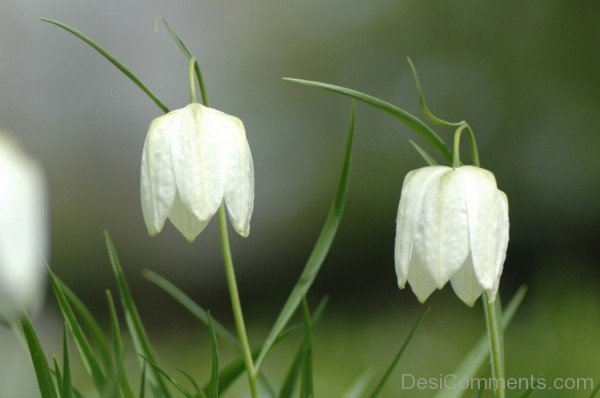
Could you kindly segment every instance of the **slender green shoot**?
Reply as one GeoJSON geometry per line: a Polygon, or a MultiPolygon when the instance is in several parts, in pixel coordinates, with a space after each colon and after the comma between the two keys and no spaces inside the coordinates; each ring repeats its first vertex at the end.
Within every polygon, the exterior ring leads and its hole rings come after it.
{"type": "Polygon", "coordinates": [[[58,398],[46,357],[34,328],[29,318],[25,315],[21,320],[21,324],[28,346],[42,398],[58,398]]]}
{"type": "MultiPolygon", "coordinates": [[[[494,302],[489,302],[486,294],[484,294],[483,301],[485,315],[490,347],[492,376],[492,377],[499,382],[495,383],[497,389],[495,392],[497,397],[502,398],[506,397],[505,385],[504,360],[503,343],[502,345],[503,336],[502,338],[503,329],[499,323],[497,307],[494,302]]],[[[498,297],[496,301],[500,301],[498,297]]]]}
{"type": "Polygon", "coordinates": [[[431,166],[438,165],[438,162],[430,155],[420,146],[412,140],[409,140],[409,142],[418,153],[425,161],[429,165],[431,166]]]}
{"type": "Polygon", "coordinates": [[[219,359],[218,346],[216,334],[212,321],[212,318],[209,312],[208,317],[208,322],[210,334],[212,362],[210,384],[208,398],[218,398],[219,392],[219,359]]]}
{"type": "Polygon", "coordinates": [[[418,134],[441,155],[450,163],[452,160],[451,151],[440,136],[420,119],[406,111],[390,103],[369,95],[348,88],[320,82],[291,78],[284,78],[284,80],[337,93],[366,103],[389,114],[403,123],[413,130],[418,134]]]}
{"type": "Polygon", "coordinates": [[[41,17],[39,20],[52,24],[61,28],[79,38],[99,53],[130,79],[137,86],[165,113],[169,112],[169,108],[160,101],[157,97],[131,70],[126,67],[114,56],[92,39],[73,27],[70,26],[62,22],[55,20],[41,17]]]}
{"type": "Polygon", "coordinates": [[[409,333],[402,345],[384,374],[371,395],[370,394],[370,398],[374,398],[378,397],[398,363],[402,357],[406,349],[412,340],[416,332],[430,310],[429,306],[421,315],[409,333]]]}
{"type": "Polygon", "coordinates": [[[408,62],[414,79],[418,94],[419,98],[419,105],[425,117],[433,123],[437,124],[444,127],[457,127],[466,123],[465,121],[455,122],[449,122],[435,116],[429,109],[426,103],[422,86],[415,67],[410,57],[406,57],[408,62]]]}
{"type": "Polygon", "coordinates": [[[111,327],[113,344],[113,353],[115,365],[115,370],[120,388],[125,398],[134,398],[133,390],[132,390],[127,376],[126,367],[124,361],[125,356],[123,348],[121,332],[117,312],[112,295],[109,289],[105,292],[108,304],[111,323],[111,327]]]}
{"type": "Polygon", "coordinates": [[[277,319],[264,343],[256,363],[256,369],[258,370],[278,336],[285,327],[297,309],[302,299],[307,293],[318,273],[330,249],[340,224],[345,204],[349,183],[349,177],[354,139],[355,121],[355,106],[353,102],[351,109],[349,130],[342,169],[335,196],[331,205],[327,218],[317,241],[300,277],[283,307],[277,319]]]}

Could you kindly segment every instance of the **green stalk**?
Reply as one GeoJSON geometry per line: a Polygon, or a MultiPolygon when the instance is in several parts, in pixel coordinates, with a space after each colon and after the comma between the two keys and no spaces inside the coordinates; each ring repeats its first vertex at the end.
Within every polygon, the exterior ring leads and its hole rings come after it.
{"type": "Polygon", "coordinates": [[[483,300],[486,323],[490,347],[490,353],[492,376],[497,387],[495,394],[498,398],[506,398],[504,380],[505,382],[504,361],[504,356],[501,339],[502,339],[498,321],[497,307],[494,302],[489,302],[487,295],[485,293],[483,300]]]}
{"type": "Polygon", "coordinates": [[[252,397],[255,398],[259,397],[253,360],[247,336],[238,290],[230,247],[227,226],[226,210],[223,204],[219,208],[218,214],[223,256],[228,287],[230,295],[233,313],[239,340],[242,347],[242,352],[245,365],[248,375],[249,383],[252,397]]]}

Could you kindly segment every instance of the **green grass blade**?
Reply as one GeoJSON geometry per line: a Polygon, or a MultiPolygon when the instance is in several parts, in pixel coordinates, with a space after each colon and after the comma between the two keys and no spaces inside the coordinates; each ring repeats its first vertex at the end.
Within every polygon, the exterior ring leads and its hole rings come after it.
{"type": "MultiPolygon", "coordinates": [[[[464,379],[473,377],[484,364],[489,355],[488,334],[484,334],[467,354],[453,373],[459,379],[464,379]]],[[[521,286],[507,305],[501,318],[502,329],[506,329],[518,309],[522,303],[526,293],[527,287],[521,286]]],[[[462,396],[463,391],[459,389],[443,389],[436,394],[434,398],[458,398],[462,396]]]]}
{"type": "Polygon", "coordinates": [[[319,88],[353,98],[373,106],[389,114],[403,123],[415,131],[440,154],[449,162],[452,162],[451,150],[447,146],[445,142],[426,124],[417,117],[398,107],[390,103],[369,95],[348,88],[320,82],[291,78],[284,78],[284,80],[300,84],[311,87],[319,88]]]}
{"type": "Polygon", "coordinates": [[[409,140],[410,143],[422,158],[431,166],[438,165],[438,162],[426,152],[423,148],[413,141],[409,140]]]}
{"type": "Polygon", "coordinates": [[[139,394],[139,398],[145,398],[146,384],[146,375],[147,367],[146,362],[144,362],[142,368],[142,370],[140,380],[139,394]]]}
{"type": "Polygon", "coordinates": [[[335,237],[342,217],[349,183],[349,178],[350,168],[354,138],[355,114],[355,107],[352,103],[350,122],[344,160],[341,174],[336,193],[326,220],[318,239],[299,279],[283,307],[263,346],[255,365],[255,369],[258,370],[277,337],[284,328],[297,309],[302,299],[310,288],[320,269],[327,255],[335,237]]]}
{"type": "MultiPolygon", "coordinates": [[[[137,353],[148,359],[153,363],[156,363],[148,337],[131,294],[130,290],[124,275],[123,270],[114,245],[109,234],[105,230],[104,234],[106,245],[112,269],[116,279],[120,298],[125,315],[127,325],[137,353]]],[[[161,374],[156,367],[152,366],[149,373],[150,386],[160,395],[167,397],[171,396],[161,374]]]]}
{"type": "MultiPolygon", "coordinates": [[[[193,57],[191,53],[183,42],[178,34],[171,27],[163,16],[160,16],[158,19],[162,21],[175,43],[176,43],[188,60],[193,57]]],[[[201,93],[202,100],[204,105],[208,106],[206,90],[204,82],[203,75],[197,61],[194,66],[195,73],[197,78],[201,93]]]]}
{"type": "Polygon", "coordinates": [[[184,376],[192,385],[197,393],[201,393],[199,386],[193,377],[188,373],[180,369],[176,369],[177,371],[178,372],[184,376]]]}
{"type": "Polygon", "coordinates": [[[422,322],[430,310],[429,306],[422,314],[418,319],[406,338],[396,355],[389,366],[373,392],[370,396],[372,398],[378,397],[398,363],[422,322]]]}
{"type": "MultiPolygon", "coordinates": [[[[279,398],[292,398],[299,375],[303,369],[303,365],[306,361],[306,356],[308,352],[308,342],[305,335],[288,371],[278,395],[279,398]]],[[[312,325],[316,324],[319,320],[328,301],[328,297],[324,297],[317,306],[312,317],[312,325]]],[[[306,318],[304,315],[303,320],[303,327],[306,333],[306,318]]]]}
{"type": "Polygon", "coordinates": [[[89,333],[90,343],[92,347],[97,349],[107,372],[109,372],[113,365],[108,342],[100,326],[84,303],[61,279],[55,276],[55,278],[68,301],[76,314],[79,316],[79,320],[82,325],[89,333]]]}
{"type": "Polygon", "coordinates": [[[361,398],[366,396],[366,391],[369,385],[372,380],[374,375],[372,371],[368,370],[353,383],[347,391],[343,394],[342,398],[361,398]]]}
{"type": "Polygon", "coordinates": [[[111,54],[92,39],[76,29],[62,22],[46,18],[38,18],[41,20],[59,27],[63,29],[77,37],[87,44],[99,53],[111,63],[132,81],[136,85],[165,113],[169,112],[169,108],[160,101],[153,92],[150,91],[144,83],[142,83],[140,79],[111,54]]]}
{"type": "Polygon", "coordinates": [[[54,357],[53,355],[54,372],[53,373],[56,380],[56,384],[58,388],[58,394],[61,398],[64,396],[63,391],[63,377],[58,360],[55,355],[54,357]]]}
{"type": "Polygon", "coordinates": [[[101,396],[106,390],[106,379],[104,374],[91,346],[78,321],[54,273],[48,269],[49,280],[66,323],[72,334],[77,347],[80,353],[81,358],[87,371],[91,377],[97,391],[101,396]]]}
{"type": "Polygon", "coordinates": [[[313,354],[313,322],[310,315],[310,311],[305,296],[302,299],[302,315],[305,334],[304,341],[305,339],[305,348],[306,354],[304,355],[304,359],[302,367],[302,379],[300,395],[301,398],[309,398],[313,397],[313,354]]]}
{"type": "Polygon", "coordinates": [[[36,375],[40,391],[42,398],[58,398],[56,390],[53,382],[51,373],[44,353],[35,330],[28,317],[24,316],[21,321],[21,325],[27,342],[30,354],[36,375]]]}
{"type": "MultiPolygon", "coordinates": [[[[158,274],[149,270],[145,270],[142,275],[148,280],[164,291],[179,303],[193,315],[203,323],[208,326],[209,322],[209,316],[207,311],[195,302],[193,300],[174,284],[158,274]]],[[[213,318],[212,321],[215,332],[237,352],[241,352],[241,347],[236,337],[224,326],[213,318]]]]}
{"type": "Polygon", "coordinates": [[[150,366],[150,367],[154,369],[159,373],[172,385],[184,395],[189,398],[194,398],[193,394],[192,394],[184,387],[180,384],[165,371],[147,358],[142,355],[140,355],[150,366]]]}
{"type": "Polygon", "coordinates": [[[73,398],[73,391],[71,370],[70,357],[68,346],[67,326],[65,325],[63,332],[63,375],[61,378],[61,398],[73,398]]]}
{"type": "Polygon", "coordinates": [[[216,334],[212,321],[212,318],[209,312],[208,317],[208,323],[210,332],[212,363],[210,385],[209,391],[208,398],[218,398],[219,384],[219,358],[217,341],[216,334]]]}
{"type": "Polygon", "coordinates": [[[589,398],[595,398],[598,394],[600,391],[600,383],[594,390],[591,394],[589,398]]]}
{"type": "Polygon", "coordinates": [[[124,361],[124,353],[120,328],[117,312],[111,292],[107,289],[106,294],[109,310],[113,343],[113,353],[115,365],[115,371],[121,391],[126,398],[133,398],[134,395],[129,382],[124,361]]]}

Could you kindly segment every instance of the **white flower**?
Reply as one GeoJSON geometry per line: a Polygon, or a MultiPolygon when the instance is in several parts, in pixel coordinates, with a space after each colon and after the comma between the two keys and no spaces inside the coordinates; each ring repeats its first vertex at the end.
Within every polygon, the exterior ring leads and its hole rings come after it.
{"type": "Polygon", "coordinates": [[[12,139],[0,131],[0,319],[13,320],[25,311],[33,312],[40,306],[44,291],[45,271],[43,258],[47,248],[47,219],[45,178],[39,166],[26,156],[12,139]]]}
{"type": "Polygon", "coordinates": [[[485,290],[491,302],[495,300],[508,244],[508,202],[505,194],[497,188],[494,176],[491,172],[474,166],[465,166],[454,168],[443,166],[430,166],[411,171],[405,178],[398,210],[395,255],[395,264],[399,287],[403,289],[407,280],[418,299],[422,302],[437,288],[441,288],[450,280],[455,293],[467,304],[472,305],[485,290]]]}
{"type": "Polygon", "coordinates": [[[151,237],[161,231],[167,218],[191,242],[199,235],[224,201],[234,229],[245,238],[249,233],[254,197],[254,176],[252,159],[243,124],[240,119],[197,103],[192,103],[183,108],[172,111],[152,121],[144,146],[141,168],[141,200],[144,219],[151,237]]]}

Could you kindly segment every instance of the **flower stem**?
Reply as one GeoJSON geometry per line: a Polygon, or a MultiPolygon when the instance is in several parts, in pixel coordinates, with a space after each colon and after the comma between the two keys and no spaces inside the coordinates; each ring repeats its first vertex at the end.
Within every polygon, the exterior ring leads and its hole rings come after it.
{"type": "Polygon", "coordinates": [[[188,65],[188,76],[189,80],[190,98],[190,103],[194,103],[198,102],[197,97],[196,90],[194,73],[195,71],[195,66],[197,62],[196,58],[192,57],[190,57],[188,65]]]}
{"type": "Polygon", "coordinates": [[[498,321],[497,307],[494,302],[489,302],[487,294],[483,298],[483,302],[490,347],[492,376],[496,387],[495,395],[500,398],[506,398],[505,387],[504,357],[501,332],[498,321]]]}
{"type": "Polygon", "coordinates": [[[218,214],[220,230],[220,235],[222,246],[222,250],[228,287],[230,295],[233,313],[236,325],[238,336],[242,349],[243,358],[248,375],[250,388],[252,397],[256,398],[259,396],[254,365],[246,331],[238,290],[233,263],[228,234],[226,212],[224,205],[222,204],[219,209],[218,214]]]}

